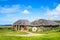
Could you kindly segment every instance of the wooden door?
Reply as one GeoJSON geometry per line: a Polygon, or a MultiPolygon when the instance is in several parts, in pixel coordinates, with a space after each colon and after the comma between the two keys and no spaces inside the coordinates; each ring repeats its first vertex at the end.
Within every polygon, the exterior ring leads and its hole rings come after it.
{"type": "Polygon", "coordinates": [[[27,26],[23,26],[23,29],[26,30],[27,30],[27,26]]]}

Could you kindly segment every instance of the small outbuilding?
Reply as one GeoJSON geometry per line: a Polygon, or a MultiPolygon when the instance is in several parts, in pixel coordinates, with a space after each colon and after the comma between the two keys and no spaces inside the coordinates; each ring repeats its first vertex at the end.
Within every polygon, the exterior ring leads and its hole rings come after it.
{"type": "Polygon", "coordinates": [[[27,20],[19,20],[13,23],[13,30],[27,30],[27,28],[30,24],[31,23],[27,20]]]}

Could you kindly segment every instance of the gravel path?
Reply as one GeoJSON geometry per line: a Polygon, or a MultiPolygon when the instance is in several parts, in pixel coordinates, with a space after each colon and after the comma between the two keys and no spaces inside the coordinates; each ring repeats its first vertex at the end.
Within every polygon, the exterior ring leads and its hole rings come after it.
{"type": "Polygon", "coordinates": [[[28,32],[27,33],[29,34],[19,35],[15,35],[18,36],[40,36],[45,34],[39,34],[28,32]]]}

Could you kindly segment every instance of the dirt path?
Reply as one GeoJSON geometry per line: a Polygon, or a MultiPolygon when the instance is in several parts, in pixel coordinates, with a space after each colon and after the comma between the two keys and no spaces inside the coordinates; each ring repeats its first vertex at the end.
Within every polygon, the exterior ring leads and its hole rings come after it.
{"type": "Polygon", "coordinates": [[[38,34],[30,32],[26,32],[29,34],[19,35],[15,35],[18,36],[41,36],[45,34],[38,34]]]}

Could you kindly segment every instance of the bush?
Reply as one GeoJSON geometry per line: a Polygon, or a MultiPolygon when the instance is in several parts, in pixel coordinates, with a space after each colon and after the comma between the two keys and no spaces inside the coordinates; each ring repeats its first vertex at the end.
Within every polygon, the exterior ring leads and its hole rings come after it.
{"type": "Polygon", "coordinates": [[[31,27],[28,31],[32,32],[32,31],[31,27]]]}
{"type": "Polygon", "coordinates": [[[10,28],[9,26],[8,30],[12,30],[11,26],[10,28]]]}

